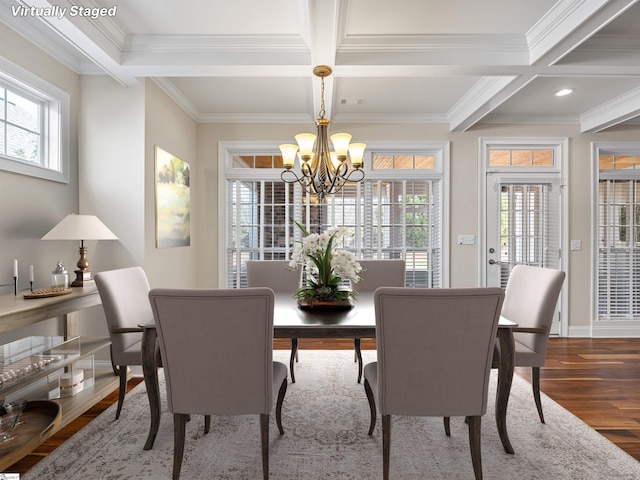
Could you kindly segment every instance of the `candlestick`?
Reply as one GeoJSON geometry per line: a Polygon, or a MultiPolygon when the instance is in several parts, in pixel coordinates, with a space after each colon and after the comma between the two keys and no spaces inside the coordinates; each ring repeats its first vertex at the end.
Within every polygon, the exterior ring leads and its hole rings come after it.
{"type": "Polygon", "coordinates": [[[17,297],[18,287],[18,279],[19,277],[17,275],[13,277],[14,281],[14,295],[16,295],[17,297]]]}

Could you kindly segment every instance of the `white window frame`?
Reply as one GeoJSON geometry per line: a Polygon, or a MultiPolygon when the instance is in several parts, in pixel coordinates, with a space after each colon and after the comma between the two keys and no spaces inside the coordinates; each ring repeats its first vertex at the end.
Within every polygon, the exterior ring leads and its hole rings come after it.
{"type": "MultiPolygon", "coordinates": [[[[589,337],[636,337],[640,335],[640,321],[623,319],[609,319],[605,321],[598,321],[598,249],[598,222],[599,182],[600,178],[599,165],[599,157],[603,154],[623,155],[628,154],[638,155],[640,151],[640,142],[591,142],[591,148],[592,180],[591,185],[592,189],[591,194],[592,203],[591,207],[591,230],[592,234],[591,241],[591,269],[593,273],[590,280],[591,284],[591,319],[589,337]]],[[[606,173],[606,179],[614,179],[627,180],[631,179],[640,180],[640,170],[627,171],[621,170],[613,170],[606,173]]]]}
{"type": "Polygon", "coordinates": [[[40,164],[20,160],[14,157],[10,157],[0,153],[0,170],[7,171],[63,183],[69,183],[70,95],[62,90],[21,67],[0,56],[0,80],[14,91],[29,99],[42,104],[41,123],[40,164]]]}
{"type": "MultiPolygon", "coordinates": [[[[449,220],[450,146],[449,142],[367,142],[363,167],[367,180],[441,180],[441,220],[440,239],[442,251],[440,276],[442,287],[449,287],[449,220]],[[429,154],[434,156],[434,169],[397,169],[372,169],[372,155],[382,155],[386,154],[401,155],[404,154],[418,155],[429,154]]],[[[233,157],[243,155],[280,155],[279,146],[282,142],[251,142],[223,141],[218,144],[218,154],[220,170],[218,177],[218,258],[220,263],[218,267],[218,285],[226,285],[227,266],[226,262],[227,194],[228,178],[247,180],[280,180],[281,170],[273,169],[233,168],[233,157]]]]}

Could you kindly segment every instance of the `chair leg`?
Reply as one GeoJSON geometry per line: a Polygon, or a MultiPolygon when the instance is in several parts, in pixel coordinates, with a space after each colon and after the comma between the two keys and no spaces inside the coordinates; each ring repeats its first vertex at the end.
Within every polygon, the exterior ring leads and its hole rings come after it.
{"type": "Polygon", "coordinates": [[[284,434],[284,431],[282,423],[282,406],[283,402],[287,389],[287,379],[285,378],[279,390],[276,407],[276,420],[277,424],[280,434],[284,434]]]}
{"type": "Polygon", "coordinates": [[[391,415],[382,415],[383,441],[383,480],[389,480],[389,470],[390,450],[391,428],[391,415]]]}
{"type": "Polygon", "coordinates": [[[297,357],[298,347],[298,339],[296,338],[292,338],[291,341],[291,346],[290,367],[291,383],[295,383],[294,365],[294,361],[297,357]]]}
{"type": "Polygon", "coordinates": [[[262,455],[263,475],[264,480],[269,480],[269,414],[260,414],[261,438],[262,455]]]}
{"type": "Polygon", "coordinates": [[[205,415],[204,434],[208,434],[210,430],[211,419],[211,415],[205,415]]]}
{"type": "Polygon", "coordinates": [[[358,374],[357,383],[360,383],[361,381],[363,370],[362,358],[361,349],[361,339],[355,337],[354,341],[354,345],[356,358],[358,363],[358,374]]]}
{"type": "Polygon", "coordinates": [[[183,459],[185,442],[185,435],[186,415],[174,413],[174,451],[173,474],[172,476],[173,480],[178,480],[180,475],[181,467],[183,459]]]}
{"type": "Polygon", "coordinates": [[[446,436],[451,436],[450,427],[450,417],[444,417],[444,427],[446,436]]]}
{"type": "Polygon", "coordinates": [[[539,416],[541,423],[545,423],[541,402],[540,391],[540,367],[532,367],[532,386],[534,398],[536,406],[539,416]]]}
{"type": "Polygon", "coordinates": [[[115,363],[113,359],[113,345],[111,345],[110,348],[110,355],[112,368],[115,376],[119,376],[119,368],[115,363]]]}
{"type": "Polygon", "coordinates": [[[123,404],[127,386],[127,366],[123,365],[119,367],[119,388],[118,401],[116,415],[116,420],[119,418],[123,404]]]}
{"type": "Polygon", "coordinates": [[[481,450],[481,416],[468,416],[469,434],[469,439],[471,455],[474,473],[476,480],[482,480],[483,476],[482,473],[481,450]]]}
{"type": "Polygon", "coordinates": [[[370,427],[369,428],[368,435],[372,435],[375,427],[377,414],[374,396],[369,383],[365,377],[364,385],[367,398],[369,403],[371,415],[370,427]]]}

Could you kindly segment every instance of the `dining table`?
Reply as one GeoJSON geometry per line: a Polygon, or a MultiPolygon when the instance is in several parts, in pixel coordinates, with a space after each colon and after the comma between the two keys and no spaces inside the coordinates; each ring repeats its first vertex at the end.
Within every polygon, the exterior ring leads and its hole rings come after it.
{"type": "MultiPolygon", "coordinates": [[[[353,302],[353,308],[334,309],[300,308],[295,298],[287,293],[276,293],[274,308],[274,338],[291,338],[293,345],[290,360],[290,373],[293,374],[295,353],[297,348],[297,338],[375,338],[375,319],[374,292],[362,292],[353,302]]],[[[497,429],[505,452],[511,454],[515,453],[508,435],[506,422],[507,410],[514,370],[515,341],[513,331],[519,324],[500,316],[497,332],[497,340],[500,346],[495,412],[497,429]]],[[[158,376],[158,369],[161,363],[157,341],[156,329],[153,320],[138,324],[143,329],[142,342],[142,367],[150,408],[150,429],[143,450],[152,449],[160,425],[161,409],[161,400],[158,376]]],[[[358,359],[361,367],[362,361],[361,355],[358,359]]]]}

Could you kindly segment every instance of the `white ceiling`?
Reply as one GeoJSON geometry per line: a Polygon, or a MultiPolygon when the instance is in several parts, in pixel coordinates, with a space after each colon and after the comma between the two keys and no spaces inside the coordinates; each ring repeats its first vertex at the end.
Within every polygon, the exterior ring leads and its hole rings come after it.
{"type": "Polygon", "coordinates": [[[599,131],[621,123],[637,123],[640,116],[640,2],[633,0],[242,0],[0,0],[0,21],[25,36],[79,74],[108,74],[124,85],[135,85],[144,77],[151,77],[198,122],[312,122],[320,110],[320,80],[312,74],[313,66],[323,64],[333,67],[333,75],[325,80],[326,116],[334,122],[372,122],[447,123],[452,131],[467,130],[482,122],[578,124],[583,132],[599,131]],[[67,15],[62,18],[14,16],[10,5],[45,7],[56,6],[117,7],[115,17],[94,18],[67,15]],[[563,87],[575,88],[574,94],[557,99],[552,93],[563,87]]]}

